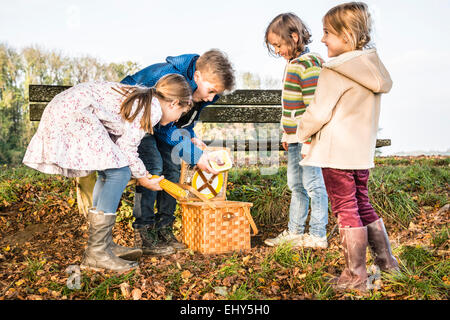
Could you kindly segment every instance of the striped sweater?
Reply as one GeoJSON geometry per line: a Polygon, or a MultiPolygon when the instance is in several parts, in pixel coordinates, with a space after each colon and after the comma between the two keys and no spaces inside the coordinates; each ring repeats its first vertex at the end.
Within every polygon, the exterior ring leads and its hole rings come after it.
{"type": "MultiPolygon", "coordinates": [[[[312,53],[306,53],[290,61],[286,66],[282,94],[282,110],[281,125],[283,132],[282,142],[293,143],[299,143],[296,133],[297,129],[297,125],[310,102],[312,101],[317,85],[318,78],[322,67],[323,60],[318,54],[312,53]]],[[[310,140],[304,143],[309,144],[310,140]]]]}

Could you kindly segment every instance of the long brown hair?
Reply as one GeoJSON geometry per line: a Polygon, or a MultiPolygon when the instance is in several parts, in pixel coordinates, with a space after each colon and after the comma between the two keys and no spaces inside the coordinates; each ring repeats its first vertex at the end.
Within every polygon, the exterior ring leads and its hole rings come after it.
{"type": "Polygon", "coordinates": [[[177,74],[168,74],[159,79],[154,87],[128,86],[122,86],[118,92],[125,96],[125,98],[121,105],[120,113],[125,120],[132,122],[138,115],[143,108],[144,110],[143,115],[140,123],[143,130],[153,135],[153,125],[151,122],[151,103],[153,96],[163,101],[171,102],[178,99],[180,107],[192,107],[192,90],[185,78],[181,75],[177,74]],[[138,105],[134,108],[135,102],[138,105]]]}
{"type": "Polygon", "coordinates": [[[289,47],[289,53],[291,56],[291,58],[296,58],[299,54],[303,52],[308,44],[311,43],[311,33],[309,29],[306,25],[296,14],[292,13],[283,13],[278,15],[271,21],[266,29],[265,34],[265,44],[268,49],[270,54],[276,56],[274,51],[268,40],[269,33],[273,33],[280,37],[289,47]],[[297,33],[299,39],[297,43],[293,40],[292,35],[293,33],[297,33]]]}

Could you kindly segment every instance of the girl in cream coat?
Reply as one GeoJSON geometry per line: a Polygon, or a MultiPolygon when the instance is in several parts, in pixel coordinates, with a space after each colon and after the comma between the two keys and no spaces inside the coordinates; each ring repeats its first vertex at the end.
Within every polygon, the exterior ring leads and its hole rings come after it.
{"type": "Polygon", "coordinates": [[[334,280],[337,289],[355,289],[366,290],[367,273],[366,268],[366,247],[370,246],[376,264],[384,271],[394,270],[398,268],[398,263],[392,254],[389,242],[383,222],[378,216],[369,202],[368,187],[369,168],[375,167],[373,162],[380,109],[381,93],[386,93],[392,88],[392,82],[388,72],[374,49],[364,49],[370,41],[371,20],[366,3],[354,2],[339,5],[329,10],[323,19],[324,33],[322,41],[328,47],[328,56],[337,58],[323,65],[313,102],[309,105],[299,124],[298,136],[301,143],[312,137],[310,152],[300,163],[301,165],[321,167],[332,209],[338,218],[340,236],[346,262],[346,267],[340,277],[334,280]]]}

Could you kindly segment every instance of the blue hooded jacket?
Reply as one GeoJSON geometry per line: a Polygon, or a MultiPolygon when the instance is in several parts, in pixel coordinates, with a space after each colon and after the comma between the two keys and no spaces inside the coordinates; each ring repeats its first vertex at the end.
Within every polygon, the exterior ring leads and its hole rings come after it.
{"type": "MultiPolygon", "coordinates": [[[[131,85],[140,85],[148,87],[154,86],[159,79],[165,75],[174,73],[183,75],[191,87],[193,92],[197,89],[197,85],[194,80],[195,64],[200,55],[194,54],[185,54],[183,55],[166,57],[166,63],[159,63],[151,65],[139,71],[133,75],[129,75],[122,80],[121,83],[131,85]]],[[[198,162],[203,152],[191,142],[191,138],[196,137],[194,130],[193,130],[195,123],[198,119],[203,108],[213,103],[220,98],[217,94],[211,102],[203,102],[196,104],[197,111],[191,114],[188,123],[180,129],[172,122],[164,126],[157,124],[154,128],[154,133],[157,138],[174,147],[179,151],[179,156],[187,163],[194,165],[198,162]]]]}

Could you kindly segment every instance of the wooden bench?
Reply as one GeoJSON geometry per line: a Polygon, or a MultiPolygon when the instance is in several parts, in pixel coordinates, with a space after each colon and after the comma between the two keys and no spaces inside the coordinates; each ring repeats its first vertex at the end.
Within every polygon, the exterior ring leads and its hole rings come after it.
{"type": "MultiPolygon", "coordinates": [[[[214,104],[205,108],[200,115],[200,120],[206,123],[279,123],[281,116],[281,90],[237,90],[230,94],[223,96],[214,104]]],[[[48,102],[56,95],[72,86],[38,85],[29,85],[29,97],[30,121],[39,121],[48,102]]],[[[256,140],[241,140],[224,140],[204,141],[209,146],[224,146],[228,147],[233,151],[246,151],[273,150],[273,146],[278,146],[278,150],[284,150],[278,138],[276,141],[256,140]]],[[[92,178],[77,178],[77,190],[78,204],[81,212],[86,214],[88,202],[92,203],[92,194],[87,191],[92,189],[95,182],[92,178]]],[[[389,146],[391,143],[390,139],[378,139],[376,143],[376,147],[389,146]]]]}
{"type": "MultiPolygon", "coordinates": [[[[230,94],[222,97],[214,104],[204,109],[200,116],[200,120],[207,123],[279,123],[281,116],[281,90],[237,90],[230,94]]],[[[57,94],[71,87],[69,86],[37,85],[29,85],[30,121],[39,121],[43,111],[48,102],[57,94]]],[[[230,146],[233,151],[243,151],[260,150],[261,146],[268,146],[272,141],[257,140],[255,144],[248,140],[238,140],[231,141],[204,141],[209,146],[212,142],[214,146],[230,146]],[[238,148],[238,146],[245,146],[245,148],[238,148]]],[[[376,143],[376,147],[390,146],[391,142],[389,139],[378,139],[376,143]]],[[[281,143],[278,140],[279,150],[283,150],[281,143]]]]}

